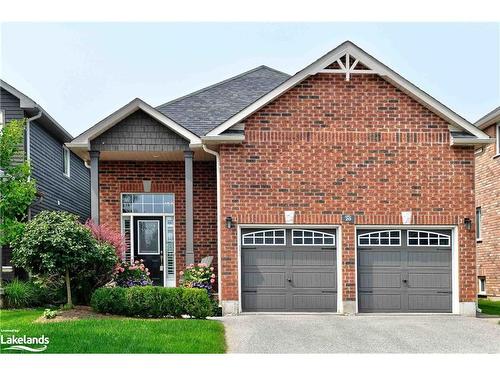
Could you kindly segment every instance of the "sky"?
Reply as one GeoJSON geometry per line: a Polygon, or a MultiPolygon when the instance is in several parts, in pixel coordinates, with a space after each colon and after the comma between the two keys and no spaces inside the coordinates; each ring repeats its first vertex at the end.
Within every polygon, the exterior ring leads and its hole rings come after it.
{"type": "Polygon", "coordinates": [[[292,75],[344,41],[350,40],[385,64],[468,120],[473,122],[500,104],[500,23],[338,23],[4,23],[0,25],[0,77],[38,103],[74,136],[82,132],[136,97],[140,98],[155,106],[258,66],[266,65],[292,75]]]}

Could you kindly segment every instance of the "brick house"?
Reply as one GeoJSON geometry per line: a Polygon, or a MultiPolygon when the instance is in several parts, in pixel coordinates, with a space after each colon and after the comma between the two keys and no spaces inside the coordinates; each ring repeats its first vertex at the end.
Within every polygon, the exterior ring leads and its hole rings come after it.
{"type": "Polygon", "coordinates": [[[67,146],[91,163],[92,218],[124,232],[129,244],[128,258],[141,257],[147,262],[157,285],[175,286],[182,268],[210,254],[217,272],[219,298],[225,314],[244,312],[431,312],[476,314],[476,274],[474,216],[474,149],[491,141],[487,135],[355,45],[347,41],[292,76],[263,66],[154,108],[137,98],[72,140],[67,146]]]}
{"type": "Polygon", "coordinates": [[[500,106],[479,120],[475,125],[496,141],[491,144],[485,145],[476,151],[476,169],[475,173],[476,191],[476,219],[478,295],[496,299],[500,298],[500,106]]]}

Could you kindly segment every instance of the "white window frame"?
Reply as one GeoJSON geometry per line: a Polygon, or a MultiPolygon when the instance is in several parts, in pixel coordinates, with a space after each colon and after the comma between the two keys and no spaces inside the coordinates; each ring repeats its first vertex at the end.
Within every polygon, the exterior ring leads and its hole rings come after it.
{"type": "Polygon", "coordinates": [[[0,110],[0,132],[2,131],[5,124],[5,110],[1,109],[3,110],[0,110]]]}
{"type": "Polygon", "coordinates": [[[478,279],[478,294],[481,295],[486,295],[486,277],[484,276],[479,276],[478,279]]]}
{"type": "Polygon", "coordinates": [[[286,233],[285,229],[267,229],[265,230],[255,231],[243,234],[242,239],[242,246],[286,246],[286,233]],[[256,238],[255,235],[260,233],[263,233],[263,237],[258,237],[264,240],[262,244],[257,244],[255,241],[256,238]],[[265,241],[266,238],[272,238],[273,242],[272,244],[266,244],[265,241]],[[283,243],[275,243],[276,238],[283,238],[283,243]],[[253,243],[245,243],[245,239],[249,239],[248,238],[253,240],[253,243]],[[264,233],[269,233],[272,232],[272,237],[266,237],[264,233]],[[276,235],[277,232],[281,232],[284,234],[279,236],[276,235]]]}
{"type": "MultiPolygon", "coordinates": [[[[451,236],[444,234],[441,233],[424,230],[412,229],[414,230],[408,230],[407,233],[407,241],[406,245],[408,246],[415,247],[451,247],[451,236]],[[409,234],[410,232],[414,232],[423,233],[433,234],[437,235],[438,244],[431,244],[423,245],[419,243],[415,245],[409,243],[410,238],[409,234]],[[448,244],[446,245],[442,245],[441,246],[440,241],[443,237],[448,240],[448,244]]],[[[414,237],[410,239],[417,239],[417,243],[421,239],[419,234],[416,238],[414,237]]],[[[431,237],[427,237],[428,240],[431,237]]]]}
{"type": "Polygon", "coordinates": [[[497,123],[495,128],[496,130],[496,155],[494,156],[500,156],[500,123],[497,123]]]}
{"type": "MultiPolygon", "coordinates": [[[[293,229],[292,231],[291,244],[293,246],[328,246],[335,247],[336,241],[335,234],[324,232],[308,229],[293,229]],[[313,239],[313,243],[315,238],[321,238],[324,242],[320,244],[306,244],[304,243],[300,244],[296,244],[294,243],[295,235],[296,232],[311,232],[313,233],[313,237],[310,237],[313,239]],[[333,242],[332,244],[325,244],[324,241],[325,238],[332,238],[333,242]],[[314,238],[314,233],[318,233],[322,235],[321,237],[315,237],[314,238]]],[[[298,238],[302,238],[303,242],[304,242],[305,237],[303,235],[300,237],[296,237],[298,238]]]]}
{"type": "Polygon", "coordinates": [[[157,224],[157,232],[158,236],[157,241],[157,252],[154,253],[150,252],[141,252],[140,241],[139,237],[137,240],[138,251],[138,255],[159,255],[160,253],[161,243],[160,224],[160,220],[156,219],[144,219],[140,220],[137,220],[138,229],[138,233],[139,235],[140,228],[140,224],[143,222],[153,222],[157,224]]]}
{"type": "Polygon", "coordinates": [[[63,175],[69,178],[70,178],[71,154],[70,150],[67,147],[63,146],[63,175]]]}
{"type": "MultiPolygon", "coordinates": [[[[156,193],[121,193],[121,204],[120,208],[121,210],[121,214],[124,216],[149,216],[147,215],[156,216],[168,216],[172,215],[173,216],[175,212],[175,194],[173,193],[158,193],[154,192],[156,193]],[[151,212],[142,213],[140,212],[123,212],[123,204],[124,206],[123,197],[126,195],[167,195],[172,196],[172,213],[162,212],[155,213],[151,212]]],[[[142,206],[144,212],[144,202],[141,202],[142,206]]]]}
{"type": "Polygon", "coordinates": [[[476,207],[475,215],[476,235],[476,241],[480,242],[481,241],[482,241],[481,233],[482,227],[482,211],[481,206],[477,206],[479,207],[476,207]]]}
{"type": "Polygon", "coordinates": [[[397,230],[391,229],[393,230],[385,230],[368,232],[358,235],[358,241],[357,239],[358,246],[363,247],[369,246],[372,247],[397,247],[401,246],[402,243],[401,238],[402,238],[401,234],[401,230],[397,230]],[[378,234],[378,236],[379,244],[361,244],[360,239],[363,238],[368,238],[370,242],[370,235],[372,235],[373,234],[378,234]],[[398,237],[389,237],[381,237],[380,234],[386,232],[398,232],[398,237]],[[389,244],[380,244],[380,239],[382,238],[388,238],[389,240],[389,244]],[[397,238],[399,242],[398,244],[390,244],[391,240],[397,238]]]}

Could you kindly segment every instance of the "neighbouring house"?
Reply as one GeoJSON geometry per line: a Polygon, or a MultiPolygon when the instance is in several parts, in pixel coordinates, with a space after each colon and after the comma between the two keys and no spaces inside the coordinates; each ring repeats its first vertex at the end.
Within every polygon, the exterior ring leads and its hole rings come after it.
{"type": "MultiPolygon", "coordinates": [[[[26,128],[24,140],[24,144],[20,145],[24,156],[30,161],[31,169],[31,176],[36,180],[37,196],[36,201],[29,207],[28,218],[32,217],[43,210],[61,210],[76,213],[83,222],[90,217],[90,172],[83,161],[64,145],[74,138],[38,104],[14,87],[0,79],[0,127],[12,120],[21,119],[26,119],[26,128]]],[[[12,269],[10,261],[11,252],[9,248],[3,250],[4,277],[8,278],[12,277],[12,269]]]]}
{"type": "Polygon", "coordinates": [[[218,294],[225,315],[246,312],[371,312],[476,314],[476,258],[474,220],[474,149],[490,142],[489,136],[352,43],[345,42],[292,76],[263,66],[156,107],[136,98],[74,139],[67,147],[91,164],[91,194],[92,218],[123,232],[128,240],[127,259],[142,258],[151,270],[156,285],[177,286],[182,268],[211,254],[218,276],[218,294]]]}
{"type": "Polygon", "coordinates": [[[476,170],[475,174],[476,192],[476,232],[478,291],[479,296],[496,299],[500,298],[500,106],[476,122],[476,126],[496,141],[476,150],[476,170]]]}

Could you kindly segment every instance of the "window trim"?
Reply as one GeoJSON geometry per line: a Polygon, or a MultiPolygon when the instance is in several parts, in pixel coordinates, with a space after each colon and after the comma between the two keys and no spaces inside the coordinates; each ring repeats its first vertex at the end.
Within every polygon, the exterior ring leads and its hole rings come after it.
{"type": "Polygon", "coordinates": [[[500,123],[497,123],[495,127],[496,131],[496,152],[495,156],[500,156],[500,123]]]}
{"type": "MultiPolygon", "coordinates": [[[[357,245],[357,246],[364,247],[368,246],[381,247],[397,247],[402,246],[402,239],[401,230],[397,229],[388,229],[390,230],[384,229],[386,230],[373,231],[360,234],[358,234],[357,245]],[[399,242],[398,244],[379,244],[362,244],[360,243],[360,239],[364,236],[376,233],[381,234],[379,233],[384,233],[386,232],[398,232],[398,237],[393,237],[391,238],[396,238],[400,241],[399,242]]],[[[378,237],[379,241],[381,239],[380,234],[378,237]]],[[[387,238],[391,239],[390,234],[387,238]]],[[[365,237],[370,240],[369,236],[365,237]]]]}
{"type": "Polygon", "coordinates": [[[479,207],[476,207],[475,216],[476,224],[475,222],[476,236],[476,242],[482,242],[481,232],[482,230],[482,211],[481,206],[477,206],[479,207]]]}
{"type": "MultiPolygon", "coordinates": [[[[286,246],[286,229],[277,228],[275,229],[267,229],[255,231],[243,234],[242,237],[242,246],[286,246]],[[268,237],[266,238],[271,238],[273,239],[273,243],[272,244],[268,244],[264,243],[260,244],[255,243],[255,234],[260,233],[265,233],[268,232],[273,232],[273,236],[272,237],[268,237]],[[283,243],[281,244],[274,243],[276,238],[283,238],[283,243]],[[253,239],[253,243],[245,243],[245,238],[251,238],[253,239]],[[283,236],[276,236],[276,232],[283,232],[283,236]]],[[[262,238],[265,240],[265,234],[262,238]]]]}
{"type": "Polygon", "coordinates": [[[478,276],[478,294],[481,295],[487,295],[486,290],[486,277],[484,276],[478,276]]]}
{"type": "MultiPolygon", "coordinates": [[[[291,240],[291,245],[294,246],[303,246],[312,247],[316,246],[329,247],[335,247],[336,245],[336,238],[335,234],[320,231],[309,229],[292,229],[291,240]],[[330,244],[325,244],[324,242],[321,244],[304,244],[306,243],[299,244],[295,244],[294,241],[294,236],[295,232],[305,232],[305,231],[314,233],[318,233],[322,234],[322,235],[321,239],[324,240],[326,235],[326,238],[332,238],[334,243],[330,244]]],[[[314,241],[314,234],[313,236],[313,243],[314,241]]],[[[303,235],[301,238],[304,239],[303,235]]]]}
{"type": "Polygon", "coordinates": [[[155,192],[151,193],[139,192],[122,192],[120,198],[121,205],[120,207],[122,216],[175,216],[175,193],[163,193],[155,192]],[[152,212],[137,213],[133,212],[123,212],[123,204],[124,206],[123,197],[126,195],[168,195],[172,196],[172,213],[160,212],[156,213],[152,212]]]}
{"type": "Polygon", "coordinates": [[[0,109],[0,130],[1,132],[5,124],[5,111],[4,109],[0,109]]]}
{"type": "Polygon", "coordinates": [[[63,146],[63,175],[68,178],[70,178],[71,162],[71,151],[65,146],[63,146]],[[66,156],[67,154],[67,158],[66,160],[66,156]],[[66,172],[66,168],[67,166],[67,170],[66,172]]]}
{"type": "Polygon", "coordinates": [[[156,219],[138,219],[140,220],[137,220],[138,229],[137,227],[138,238],[139,236],[140,226],[141,222],[153,222],[157,224],[157,252],[154,253],[150,252],[141,252],[140,239],[140,238],[137,239],[137,254],[140,255],[160,255],[161,250],[161,241],[160,224],[160,220],[156,219]]]}
{"type": "MultiPolygon", "coordinates": [[[[409,247],[451,247],[452,245],[451,236],[441,233],[424,230],[415,229],[413,230],[409,229],[408,231],[407,229],[407,234],[406,239],[407,237],[406,245],[409,247]],[[438,240],[438,244],[429,244],[425,245],[419,244],[414,245],[409,243],[410,238],[409,233],[412,232],[419,232],[417,233],[423,232],[431,234],[435,234],[438,235],[437,240],[438,240]],[[448,244],[446,245],[441,245],[440,242],[441,239],[440,236],[444,237],[448,240],[448,244]]],[[[419,236],[415,239],[419,240],[421,236],[419,236]]]]}

